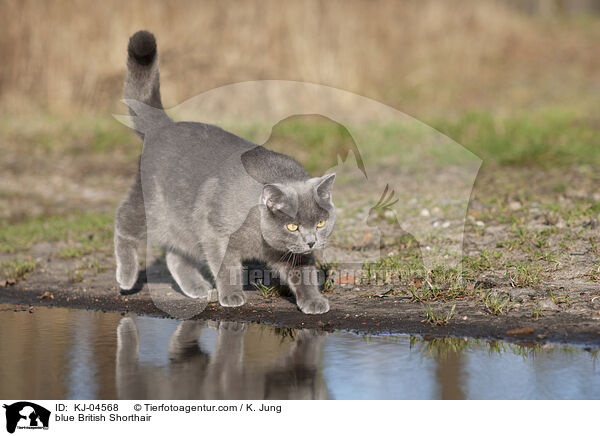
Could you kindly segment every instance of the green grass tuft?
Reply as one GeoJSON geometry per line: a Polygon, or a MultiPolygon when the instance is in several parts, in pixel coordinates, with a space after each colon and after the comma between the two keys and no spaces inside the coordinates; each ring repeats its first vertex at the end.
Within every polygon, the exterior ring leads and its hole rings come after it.
{"type": "Polygon", "coordinates": [[[267,286],[260,281],[256,281],[258,282],[253,283],[253,285],[257,291],[259,291],[261,295],[265,298],[272,298],[279,297],[280,293],[279,289],[275,286],[267,286]]]}
{"type": "Polygon", "coordinates": [[[444,314],[440,312],[433,310],[430,305],[426,307],[425,318],[422,322],[424,322],[436,325],[445,325],[453,318],[456,306],[457,305],[453,305],[451,309],[448,313],[444,314]]]}
{"type": "Polygon", "coordinates": [[[35,270],[36,263],[34,260],[26,259],[14,259],[0,263],[0,276],[2,280],[6,282],[6,284],[15,284],[25,279],[27,275],[35,270]]]}
{"type": "Polygon", "coordinates": [[[489,293],[487,293],[484,298],[484,303],[485,307],[489,313],[496,316],[501,315],[507,312],[509,308],[510,298],[508,297],[503,297],[499,295],[492,295],[489,293]]]}

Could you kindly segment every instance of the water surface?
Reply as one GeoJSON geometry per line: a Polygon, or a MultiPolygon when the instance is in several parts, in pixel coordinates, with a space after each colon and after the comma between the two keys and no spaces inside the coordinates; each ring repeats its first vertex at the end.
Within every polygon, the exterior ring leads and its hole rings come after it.
{"type": "Polygon", "coordinates": [[[180,321],[139,316],[127,318],[117,314],[54,308],[37,308],[31,313],[0,304],[0,398],[9,399],[357,399],[600,399],[600,369],[597,350],[567,345],[532,345],[460,338],[441,339],[430,341],[399,335],[368,337],[346,332],[325,333],[307,330],[282,329],[261,325],[222,322],[180,321]]]}

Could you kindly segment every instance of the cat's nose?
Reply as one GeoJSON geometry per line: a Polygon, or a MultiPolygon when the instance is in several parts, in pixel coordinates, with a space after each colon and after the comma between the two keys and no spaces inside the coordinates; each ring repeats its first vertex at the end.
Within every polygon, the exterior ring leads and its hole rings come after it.
{"type": "Polygon", "coordinates": [[[310,247],[308,248],[312,248],[315,244],[315,242],[313,241],[309,242],[307,242],[307,245],[310,247]]]}

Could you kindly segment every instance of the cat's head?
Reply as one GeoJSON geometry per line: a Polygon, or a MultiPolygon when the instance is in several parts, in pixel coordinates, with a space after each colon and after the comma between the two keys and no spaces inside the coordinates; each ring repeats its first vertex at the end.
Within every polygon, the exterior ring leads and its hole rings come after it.
{"type": "Polygon", "coordinates": [[[261,199],[261,231],[264,239],[271,247],[282,252],[305,253],[324,248],[328,238],[333,230],[336,216],[334,206],[331,199],[332,188],[335,177],[335,173],[311,179],[283,184],[265,184],[261,199]]]}

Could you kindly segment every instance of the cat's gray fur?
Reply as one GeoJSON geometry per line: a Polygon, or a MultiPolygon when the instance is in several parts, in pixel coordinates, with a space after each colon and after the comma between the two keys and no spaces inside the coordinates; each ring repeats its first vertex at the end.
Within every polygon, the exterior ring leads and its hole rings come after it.
{"type": "Polygon", "coordinates": [[[147,237],[150,244],[163,246],[166,250],[166,263],[173,277],[183,292],[190,297],[206,298],[214,280],[221,306],[238,306],[246,302],[241,283],[242,261],[252,259],[263,261],[281,275],[295,295],[298,307],[305,313],[312,314],[328,312],[330,303],[319,292],[313,251],[324,247],[335,223],[335,209],[331,200],[331,191],[335,173],[312,179],[301,165],[290,157],[270,151],[212,125],[187,122],[173,122],[163,110],[160,96],[158,62],[155,39],[151,33],[140,30],[129,41],[128,69],[124,93],[132,115],[134,127],[144,140],[139,170],[134,184],[116,213],[115,230],[116,278],[122,289],[131,289],[136,282],[138,274],[137,244],[147,237]],[[202,276],[199,267],[203,263],[207,264],[213,277],[202,276]],[[291,232],[285,228],[288,223],[298,223],[299,231],[291,232]],[[316,223],[323,219],[327,220],[322,228],[317,228],[316,223]]]}

